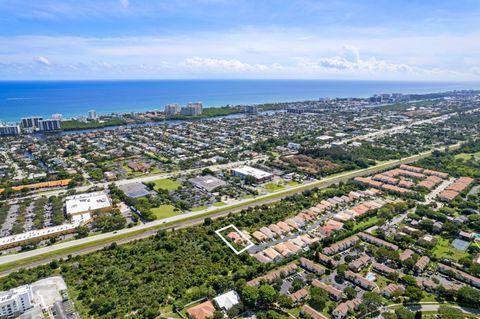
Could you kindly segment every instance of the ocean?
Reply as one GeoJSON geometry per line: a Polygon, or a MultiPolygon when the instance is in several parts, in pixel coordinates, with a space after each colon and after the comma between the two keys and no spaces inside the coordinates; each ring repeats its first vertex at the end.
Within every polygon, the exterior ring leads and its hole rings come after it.
{"type": "Polygon", "coordinates": [[[108,114],[114,112],[122,112],[143,111],[156,109],[163,110],[165,104],[170,103],[185,104],[189,102],[202,101],[205,107],[217,107],[231,105],[294,101],[331,97],[365,97],[382,93],[427,93],[466,89],[480,89],[480,83],[466,82],[415,82],[393,81],[351,81],[329,80],[120,80],[118,81],[0,81],[0,122],[16,122],[22,117],[35,115],[49,117],[53,114],[60,113],[66,118],[88,114],[88,110],[95,109],[98,114],[108,114]]]}

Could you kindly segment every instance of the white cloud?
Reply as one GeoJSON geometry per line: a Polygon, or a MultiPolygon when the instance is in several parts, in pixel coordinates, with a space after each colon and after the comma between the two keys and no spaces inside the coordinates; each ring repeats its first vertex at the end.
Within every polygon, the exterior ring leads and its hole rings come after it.
{"type": "Polygon", "coordinates": [[[60,78],[65,77],[97,78],[101,77],[114,78],[119,74],[125,77],[154,78],[224,77],[277,78],[335,78],[419,80],[478,80],[480,76],[478,71],[480,51],[479,33],[454,36],[386,38],[370,37],[333,37],[311,34],[296,30],[256,30],[247,28],[233,32],[175,34],[159,36],[98,38],[90,37],[54,36],[0,36],[0,61],[9,67],[0,70],[0,77],[12,77],[9,71],[21,69],[32,78],[40,78],[46,74],[56,75],[60,78]],[[41,56],[32,60],[31,52],[41,52],[41,56]]]}
{"type": "Polygon", "coordinates": [[[130,5],[129,0],[119,0],[121,5],[123,6],[121,7],[128,8],[129,6],[130,5]]]}
{"type": "Polygon", "coordinates": [[[33,60],[37,63],[45,66],[51,66],[51,63],[48,58],[43,56],[38,56],[40,57],[37,57],[33,60]]]}
{"type": "Polygon", "coordinates": [[[180,65],[181,66],[189,68],[193,70],[203,70],[217,72],[239,72],[243,73],[246,72],[267,71],[270,69],[268,66],[261,64],[251,64],[242,62],[236,59],[217,59],[211,58],[191,57],[193,58],[188,58],[181,62],[180,65]]]}
{"type": "Polygon", "coordinates": [[[349,72],[380,73],[386,73],[390,72],[399,73],[420,72],[421,68],[416,68],[403,63],[391,63],[381,59],[378,59],[374,56],[363,60],[360,55],[360,50],[356,47],[352,45],[343,45],[341,52],[342,56],[324,57],[312,60],[305,60],[301,61],[300,65],[305,68],[310,69],[321,69],[334,70],[347,73],[349,72]]]}

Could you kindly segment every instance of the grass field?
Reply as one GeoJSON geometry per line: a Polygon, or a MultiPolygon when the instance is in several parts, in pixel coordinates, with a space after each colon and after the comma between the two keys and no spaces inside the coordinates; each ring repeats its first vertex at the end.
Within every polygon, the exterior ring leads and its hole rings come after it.
{"type": "Polygon", "coordinates": [[[213,206],[218,207],[224,206],[227,205],[223,202],[215,202],[213,205],[213,206]]]}
{"type": "Polygon", "coordinates": [[[162,219],[178,215],[180,214],[180,211],[174,211],[175,207],[171,205],[162,205],[158,207],[151,209],[152,213],[154,213],[157,218],[158,219],[162,219]]]}
{"type": "Polygon", "coordinates": [[[281,186],[275,183],[268,183],[264,185],[264,188],[269,192],[274,192],[279,191],[285,189],[285,187],[283,186],[281,186]]]}
{"type": "Polygon", "coordinates": [[[455,159],[460,159],[469,160],[472,156],[472,155],[477,158],[480,158],[480,152],[475,152],[477,153],[462,153],[455,155],[455,159]]]}
{"type": "Polygon", "coordinates": [[[155,186],[154,189],[157,190],[161,189],[170,191],[178,189],[181,185],[181,182],[175,180],[169,179],[161,179],[154,181],[155,186]]]}
{"type": "Polygon", "coordinates": [[[353,230],[364,229],[374,226],[379,220],[380,219],[376,216],[374,216],[366,220],[356,224],[355,225],[353,229],[353,230]]]}
{"type": "Polygon", "coordinates": [[[443,258],[448,258],[453,259],[458,261],[460,259],[469,255],[466,253],[458,250],[452,247],[450,242],[446,239],[437,236],[438,240],[437,244],[434,248],[432,252],[435,257],[440,259],[443,258]]]}
{"type": "Polygon", "coordinates": [[[190,209],[191,212],[195,212],[203,210],[209,207],[207,205],[203,205],[203,206],[194,207],[190,209]]]}

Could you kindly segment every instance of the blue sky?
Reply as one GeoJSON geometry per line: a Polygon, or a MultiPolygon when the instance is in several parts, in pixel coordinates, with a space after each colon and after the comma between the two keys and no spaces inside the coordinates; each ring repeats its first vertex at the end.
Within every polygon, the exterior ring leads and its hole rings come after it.
{"type": "Polygon", "coordinates": [[[165,0],[159,1],[129,0],[89,1],[0,0],[0,79],[82,79],[259,78],[433,80],[480,80],[480,0],[434,0],[337,0],[333,1],[261,0],[252,1],[208,0],[165,0]]]}

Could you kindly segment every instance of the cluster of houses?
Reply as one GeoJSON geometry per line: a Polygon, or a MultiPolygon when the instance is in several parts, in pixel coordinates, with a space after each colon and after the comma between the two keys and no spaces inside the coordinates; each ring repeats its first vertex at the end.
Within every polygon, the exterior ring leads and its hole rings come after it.
{"type": "Polygon", "coordinates": [[[449,186],[449,187],[444,190],[438,195],[439,199],[447,201],[451,201],[455,199],[460,193],[466,189],[472,184],[474,180],[472,178],[468,177],[461,177],[457,179],[449,186]]]}
{"type": "MultiPolygon", "coordinates": [[[[273,241],[273,244],[252,256],[262,263],[272,262],[276,262],[295,254],[307,248],[313,243],[329,235],[334,231],[342,228],[344,222],[362,215],[373,209],[377,209],[386,204],[386,201],[379,199],[365,201],[351,208],[345,206],[353,202],[366,198],[371,198],[381,193],[376,188],[363,191],[352,191],[345,195],[341,196],[337,196],[323,200],[317,205],[301,212],[295,216],[276,223],[271,225],[262,227],[251,234],[246,234],[260,243],[265,242],[273,241]],[[314,230],[308,234],[301,234],[308,225],[313,225],[314,230]],[[347,207],[342,211],[334,214],[335,209],[340,207],[347,207]],[[324,221],[320,218],[326,219],[324,225],[314,225],[324,221]],[[284,241],[280,240],[286,236],[292,237],[284,241]],[[324,215],[329,212],[331,216],[324,215]],[[298,233],[298,236],[291,236],[298,233]],[[275,243],[278,238],[279,243],[275,243]]],[[[231,240],[239,240],[232,237],[231,240]]]]}
{"type": "Polygon", "coordinates": [[[438,185],[448,178],[449,175],[446,173],[405,164],[401,164],[400,167],[377,174],[372,177],[356,177],[354,180],[361,183],[380,189],[402,194],[412,192],[415,187],[423,187],[430,189],[438,185]]]}

